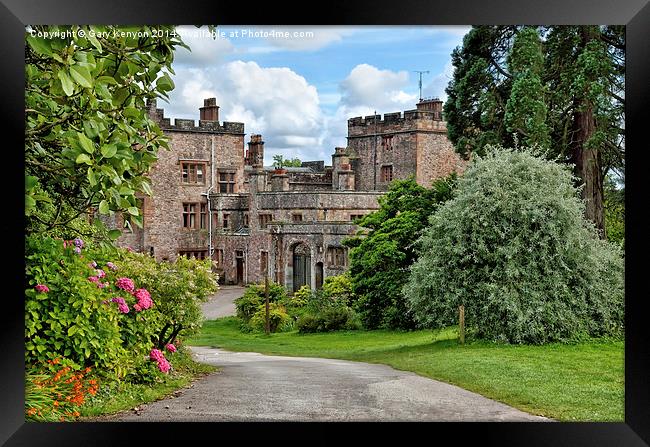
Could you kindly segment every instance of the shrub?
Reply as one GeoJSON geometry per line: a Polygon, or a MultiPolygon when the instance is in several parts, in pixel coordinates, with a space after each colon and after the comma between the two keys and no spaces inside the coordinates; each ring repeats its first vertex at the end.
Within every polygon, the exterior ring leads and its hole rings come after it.
{"type": "Polygon", "coordinates": [[[193,335],[199,330],[203,318],[200,304],[204,302],[214,293],[218,290],[216,277],[211,271],[209,260],[202,260],[190,259],[180,256],[173,262],[158,262],[149,255],[131,252],[125,252],[120,261],[116,263],[121,276],[127,276],[136,281],[139,286],[146,289],[154,300],[154,308],[157,319],[155,333],[152,337],[156,348],[160,350],[177,338],[193,335]]]}
{"type": "Polygon", "coordinates": [[[441,327],[457,323],[457,307],[464,304],[466,323],[478,337],[515,343],[541,343],[565,340],[584,334],[591,335],[620,334],[623,329],[623,261],[617,249],[605,241],[598,240],[594,226],[583,217],[584,205],[573,185],[574,180],[567,167],[532,155],[530,151],[495,148],[486,157],[476,159],[459,182],[456,196],[433,214],[421,240],[420,257],[411,269],[411,275],[404,293],[418,323],[424,327],[441,327]]]}
{"type": "Polygon", "coordinates": [[[77,367],[94,366],[103,371],[115,371],[118,377],[124,373],[119,364],[130,354],[121,340],[121,321],[123,316],[115,305],[108,305],[111,296],[107,291],[88,279],[96,270],[87,264],[91,261],[81,253],[81,248],[63,241],[32,236],[26,239],[25,342],[25,360],[28,365],[46,362],[55,358],[65,357],[77,367]]]}
{"type": "MultiPolygon", "coordinates": [[[[260,305],[264,304],[265,300],[265,285],[263,284],[256,284],[248,285],[243,295],[234,301],[237,315],[244,323],[248,323],[249,321],[258,310],[260,305]]],[[[273,282],[269,282],[269,303],[284,302],[287,300],[287,294],[285,288],[279,284],[273,282]]]]}
{"type": "Polygon", "coordinates": [[[299,333],[303,333],[326,332],[340,330],[352,330],[361,329],[361,323],[357,315],[349,308],[345,306],[331,306],[320,310],[322,311],[305,313],[297,320],[296,325],[299,333]]]}
{"type": "MultiPolygon", "coordinates": [[[[276,332],[291,329],[291,318],[287,313],[285,307],[275,302],[269,304],[269,324],[270,332],[276,332]]],[[[255,331],[265,331],[266,323],[266,306],[263,304],[258,307],[257,312],[252,316],[249,322],[250,328],[255,331]]]]}
{"type": "Polygon", "coordinates": [[[348,305],[355,301],[355,296],[352,287],[352,281],[349,272],[343,274],[325,278],[323,286],[323,295],[328,298],[342,303],[343,304],[348,305]]]}
{"type": "Polygon", "coordinates": [[[359,235],[346,239],[343,243],[350,247],[350,276],[354,293],[354,309],[359,312],[364,326],[370,329],[381,328],[411,329],[415,327],[415,322],[408,308],[406,300],[400,291],[408,278],[405,273],[416,258],[416,242],[422,230],[426,225],[428,216],[436,210],[439,205],[451,197],[455,181],[455,175],[436,181],[430,189],[420,185],[412,178],[392,182],[387,193],[379,199],[380,209],[364,217],[358,224],[365,228],[359,235]]]}

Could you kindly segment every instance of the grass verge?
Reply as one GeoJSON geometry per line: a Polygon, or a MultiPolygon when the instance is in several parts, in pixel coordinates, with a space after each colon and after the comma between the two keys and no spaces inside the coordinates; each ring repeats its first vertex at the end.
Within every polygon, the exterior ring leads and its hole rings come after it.
{"type": "Polygon", "coordinates": [[[476,341],[460,346],[457,340],[457,327],[435,331],[427,330],[404,332],[383,330],[371,331],[346,331],[318,334],[299,334],[295,331],[269,335],[239,332],[239,321],[235,316],[205,322],[201,332],[185,343],[196,346],[212,346],[234,351],[244,351],[293,356],[322,357],[386,364],[400,370],[412,371],[423,376],[453,384],[528,412],[563,421],[611,421],[622,422],[624,418],[624,344],[621,340],[595,339],[574,344],[552,344],[540,346],[508,345],[476,341]]]}
{"type": "Polygon", "coordinates": [[[108,416],[122,411],[131,409],[139,405],[162,399],[170,395],[176,390],[184,388],[197,379],[217,370],[214,366],[202,364],[194,361],[188,351],[184,349],[180,349],[174,356],[172,372],[160,382],[153,384],[136,384],[125,382],[117,382],[100,386],[98,393],[87,401],[80,409],[80,421],[91,421],[100,416],[108,416]]]}

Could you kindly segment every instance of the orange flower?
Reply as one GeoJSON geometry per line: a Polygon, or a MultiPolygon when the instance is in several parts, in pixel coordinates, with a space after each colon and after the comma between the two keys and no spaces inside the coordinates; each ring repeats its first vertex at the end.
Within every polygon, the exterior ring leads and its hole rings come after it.
{"type": "Polygon", "coordinates": [[[35,408],[30,408],[27,412],[28,415],[30,416],[34,415],[37,411],[35,408]]]}
{"type": "Polygon", "coordinates": [[[53,404],[58,407],[60,405],[58,401],[55,400],[53,404]]]}

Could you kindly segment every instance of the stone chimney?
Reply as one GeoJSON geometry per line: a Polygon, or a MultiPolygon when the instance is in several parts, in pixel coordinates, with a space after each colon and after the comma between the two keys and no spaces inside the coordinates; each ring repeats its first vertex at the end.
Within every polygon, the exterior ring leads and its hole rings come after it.
{"type": "Polygon", "coordinates": [[[289,182],[289,175],[286,173],[273,173],[271,180],[271,191],[289,191],[290,187],[289,182]]]}
{"type": "Polygon", "coordinates": [[[420,111],[434,112],[434,119],[438,120],[442,120],[442,106],[443,102],[438,98],[431,98],[427,99],[422,99],[417,105],[417,110],[420,111]]]}
{"type": "Polygon", "coordinates": [[[258,134],[254,134],[250,136],[250,141],[248,144],[248,148],[246,158],[244,163],[251,166],[254,168],[263,168],[264,152],[264,142],[262,139],[262,135],[258,134]]]}
{"type": "Polygon", "coordinates": [[[210,121],[219,122],[219,107],[216,103],[216,98],[208,98],[204,100],[204,106],[200,108],[200,121],[210,121]]]}
{"type": "Polygon", "coordinates": [[[351,168],[349,155],[348,154],[347,148],[340,147],[336,147],[335,152],[332,156],[332,189],[337,190],[355,190],[354,172],[351,168]]]}

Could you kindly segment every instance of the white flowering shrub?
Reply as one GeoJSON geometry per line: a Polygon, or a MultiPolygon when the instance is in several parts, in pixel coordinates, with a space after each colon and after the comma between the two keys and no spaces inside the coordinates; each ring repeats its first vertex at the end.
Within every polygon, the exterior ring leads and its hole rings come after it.
{"type": "Polygon", "coordinates": [[[621,252],[610,243],[598,239],[594,227],[583,216],[583,205],[568,167],[536,156],[529,150],[494,147],[486,156],[475,160],[459,181],[456,195],[431,216],[430,225],[423,233],[420,252],[403,292],[419,325],[423,327],[442,327],[458,323],[458,306],[464,304],[467,331],[477,337],[514,343],[542,343],[568,340],[582,336],[621,335],[623,330],[624,300],[624,267],[621,252]]]}

